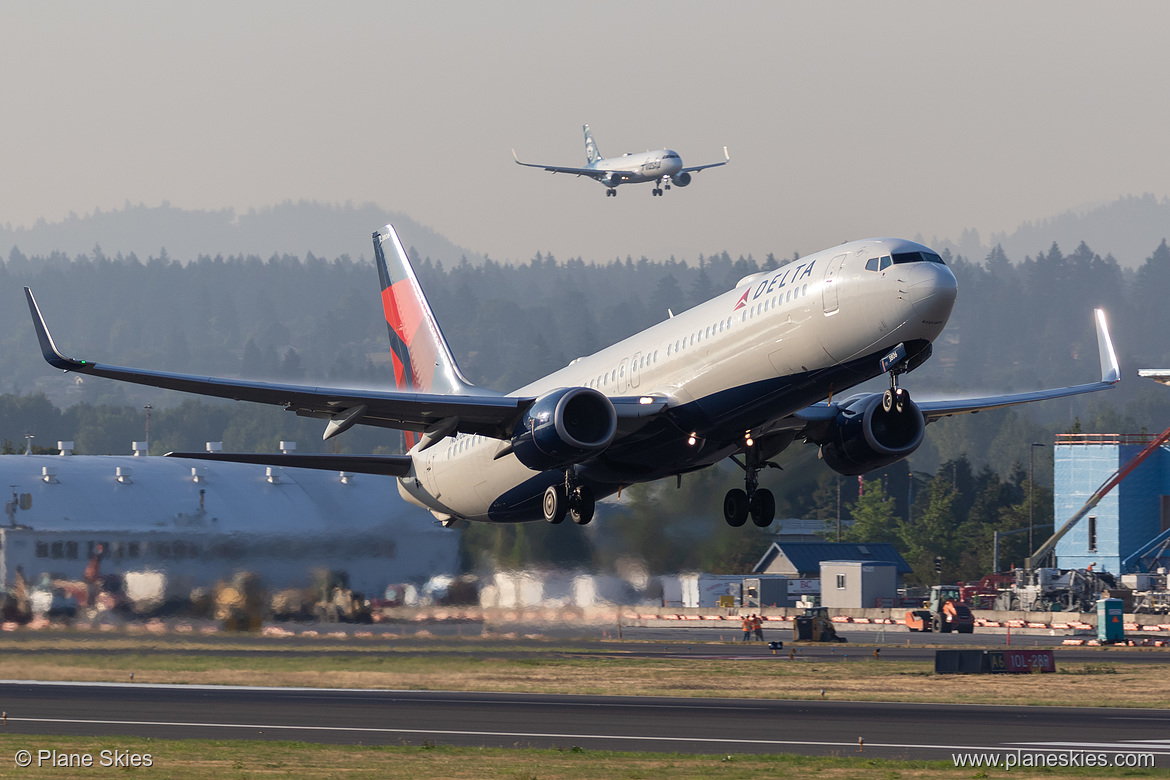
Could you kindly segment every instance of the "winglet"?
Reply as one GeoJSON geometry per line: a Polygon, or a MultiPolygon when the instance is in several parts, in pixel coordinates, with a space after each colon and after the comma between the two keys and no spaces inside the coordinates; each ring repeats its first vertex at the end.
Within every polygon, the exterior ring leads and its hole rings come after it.
{"type": "Polygon", "coordinates": [[[729,156],[728,149],[725,145],[723,148],[725,155],[725,162],[729,162],[730,158],[729,156]]]}
{"type": "Polygon", "coordinates": [[[1119,366],[1114,347],[1109,334],[1105,312],[1101,309],[1095,309],[1096,326],[1100,355],[1102,382],[1113,384],[1119,382],[1121,377],[1119,366]]]}
{"type": "Polygon", "coordinates": [[[38,339],[42,353],[46,361],[52,366],[66,371],[84,367],[86,362],[65,357],[56,347],[51,336],[48,331],[30,288],[26,286],[24,289],[38,339]]]}

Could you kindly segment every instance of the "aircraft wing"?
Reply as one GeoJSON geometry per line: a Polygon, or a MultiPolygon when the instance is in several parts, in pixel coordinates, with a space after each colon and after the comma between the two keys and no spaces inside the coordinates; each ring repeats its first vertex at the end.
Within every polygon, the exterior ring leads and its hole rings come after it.
{"type": "Polygon", "coordinates": [[[421,432],[440,422],[458,418],[449,433],[466,433],[506,439],[515,423],[535,399],[494,395],[449,395],[288,385],[127,368],[66,357],[57,348],[48,331],[31,290],[26,287],[25,292],[43,355],[50,365],[63,370],[139,384],[209,396],[277,405],[302,416],[331,420],[326,438],[357,424],[421,432]]]}
{"type": "Polygon", "coordinates": [[[724,161],[710,164],[695,166],[684,167],[680,172],[684,173],[687,172],[694,172],[709,168],[725,165],[729,162],[729,156],[727,147],[724,147],[725,159],[724,161]]]}
{"type": "Polygon", "coordinates": [[[593,168],[583,168],[552,166],[528,163],[520,161],[513,150],[514,158],[517,164],[528,167],[536,167],[554,173],[566,173],[581,176],[585,176],[596,179],[601,179],[607,176],[612,178],[621,177],[621,172],[606,171],[593,168]]]}
{"type": "Polygon", "coordinates": [[[1104,311],[1098,308],[1094,312],[1098,342],[1101,372],[1101,381],[1060,388],[1021,393],[953,400],[923,401],[916,402],[928,422],[958,414],[972,413],[1015,405],[1082,394],[1111,388],[1119,382],[1121,377],[1118,361],[1109,333],[1104,311]]]}
{"type": "MultiPolygon", "coordinates": [[[[517,422],[537,398],[496,395],[453,395],[302,386],[210,377],[121,367],[67,357],[60,352],[49,333],[31,290],[24,289],[43,356],[50,365],[66,371],[208,396],[275,405],[302,416],[329,420],[323,438],[330,438],[357,424],[432,434],[432,442],[459,432],[500,439],[509,439],[517,422]]],[[[406,464],[391,457],[361,456],[248,455],[239,457],[202,453],[176,453],[172,456],[258,463],[333,469],[365,473],[400,475],[406,464]],[[324,465],[309,465],[305,458],[325,458],[324,465]]],[[[633,434],[668,406],[665,398],[645,396],[610,397],[617,416],[619,438],[633,434]]]]}
{"type": "MultiPolygon", "coordinates": [[[[1094,311],[1102,378],[1098,381],[1071,386],[1020,393],[970,398],[927,401],[915,400],[927,423],[958,414],[976,413],[981,411],[1111,389],[1120,381],[1120,371],[1115,350],[1110,337],[1104,312],[1099,309],[1094,311]]],[[[776,430],[796,431],[796,436],[815,441],[824,433],[840,411],[840,405],[836,403],[816,403],[781,421],[776,430]]]]}

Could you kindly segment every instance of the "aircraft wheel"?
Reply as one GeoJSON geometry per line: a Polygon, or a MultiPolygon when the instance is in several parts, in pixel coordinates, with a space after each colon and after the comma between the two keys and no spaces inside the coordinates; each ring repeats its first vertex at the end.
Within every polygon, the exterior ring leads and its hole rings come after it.
{"type": "Polygon", "coordinates": [[[593,518],[595,510],[595,502],[591,488],[583,485],[575,489],[570,501],[569,514],[573,522],[578,525],[587,525],[593,518]]]}
{"type": "Polygon", "coordinates": [[[736,488],[728,491],[725,497],[724,508],[724,519],[731,527],[741,527],[746,521],[749,509],[747,495],[745,491],[736,488]]]}
{"type": "Polygon", "coordinates": [[[775,500],[771,491],[766,489],[759,489],[754,494],[750,502],[749,508],[752,521],[758,527],[766,527],[772,524],[775,514],[775,500]]]}
{"type": "Polygon", "coordinates": [[[883,393],[882,400],[882,407],[885,412],[890,412],[894,406],[894,395],[891,390],[887,390],[883,393]]]}
{"type": "Polygon", "coordinates": [[[559,524],[564,520],[567,510],[567,501],[564,492],[563,487],[555,485],[549,487],[545,492],[542,507],[544,520],[552,524],[559,524]]]}

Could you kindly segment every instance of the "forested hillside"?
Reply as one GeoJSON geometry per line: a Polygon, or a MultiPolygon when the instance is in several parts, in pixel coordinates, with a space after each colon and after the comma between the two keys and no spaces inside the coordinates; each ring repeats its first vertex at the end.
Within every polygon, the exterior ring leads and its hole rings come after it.
{"type": "MultiPolygon", "coordinates": [[[[107,256],[97,247],[85,255],[26,255],[15,248],[0,268],[0,350],[6,366],[0,385],[0,438],[20,447],[30,432],[40,446],[71,438],[81,453],[125,452],[144,435],[144,404],[152,404],[152,452],[201,447],[206,440],[223,440],[228,449],[274,449],[279,439],[296,439],[302,452],[322,447],[319,424],[272,409],[200,400],[55,372],[41,360],[20,288],[31,285],[62,350],[77,357],[140,367],[344,385],[389,385],[387,337],[372,263],[350,257],[234,255],[196,258],[107,256]]],[[[838,483],[845,482],[840,508],[846,520],[867,518],[868,535],[891,537],[917,566],[916,538],[945,551],[950,569],[972,575],[991,564],[987,542],[994,527],[1018,528],[1030,442],[1051,443],[1053,433],[1075,426],[1107,431],[1160,430],[1170,423],[1170,390],[1135,377],[1136,367],[1170,367],[1170,312],[1162,301],[1170,285],[1170,249],[1162,240],[1137,270],[1125,271],[1108,255],[1082,244],[1067,252],[1054,244],[1042,254],[1014,259],[997,248],[985,257],[945,256],[959,281],[959,302],[931,360],[903,381],[916,397],[1031,389],[1093,380],[1100,372],[1090,310],[1099,305],[1108,311],[1123,370],[1121,389],[1093,396],[941,421],[929,428],[926,445],[909,461],[878,479],[894,502],[868,490],[860,505],[856,480],[839,480],[800,444],[784,454],[785,472],[767,475],[778,496],[778,517],[815,516],[836,522],[838,483]]],[[[540,255],[516,265],[422,256],[412,249],[417,272],[465,374],[495,389],[509,390],[735,285],[741,277],[780,262],[712,253],[689,265],[670,258],[623,258],[600,264],[540,255]]],[[[657,484],[628,491],[618,507],[605,508],[590,530],[556,527],[478,528],[468,534],[468,559],[607,561],[636,549],[660,567],[741,568],[754,562],[768,540],[764,532],[723,527],[716,498],[740,477],[731,468],[688,477],[681,492],[657,484]]],[[[366,452],[394,446],[392,433],[358,428],[335,440],[341,451],[366,452]]],[[[1036,457],[1037,483],[1051,484],[1050,448],[1036,457]]]]}

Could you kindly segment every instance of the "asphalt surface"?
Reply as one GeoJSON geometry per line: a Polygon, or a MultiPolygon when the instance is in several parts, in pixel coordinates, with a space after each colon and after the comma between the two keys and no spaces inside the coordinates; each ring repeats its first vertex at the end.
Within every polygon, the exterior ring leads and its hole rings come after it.
{"type": "Polygon", "coordinates": [[[342,744],[444,744],[465,746],[570,748],[705,753],[795,753],[941,759],[960,752],[1015,752],[1090,751],[1108,753],[1154,752],[1156,765],[1170,766],[1170,710],[1145,710],[804,701],[616,697],[398,691],[376,691],[6,682],[0,684],[0,706],[6,715],[5,733],[30,735],[25,749],[38,750],[36,735],[114,735],[147,738],[272,739],[342,744]]]}
{"type": "Polygon", "coordinates": [[[678,657],[741,659],[786,659],[793,650],[798,659],[845,662],[872,657],[876,645],[882,659],[932,661],[938,647],[1004,649],[1054,648],[1057,662],[1160,664],[1170,663],[1170,648],[1060,646],[1065,635],[1012,635],[1010,646],[1004,633],[944,634],[917,633],[893,627],[888,630],[845,630],[840,634],[850,641],[840,644],[791,643],[792,628],[765,630],[765,639],[783,642],[783,648],[774,652],[765,643],[739,641],[742,633],[706,628],[624,628],[620,642],[613,630],[572,628],[526,627],[518,632],[484,634],[479,624],[454,626],[429,626],[421,637],[414,627],[384,629],[371,638],[271,637],[252,634],[125,636],[87,632],[63,633],[50,636],[31,632],[14,632],[0,637],[0,651],[9,656],[86,654],[112,656],[129,654],[154,656],[181,655],[220,657],[243,655],[280,657],[357,658],[388,651],[396,655],[466,656],[469,652],[499,658],[531,657],[535,654],[559,658],[606,655],[647,658],[678,657]],[[119,639],[134,642],[134,649],[102,645],[119,639]]]}

